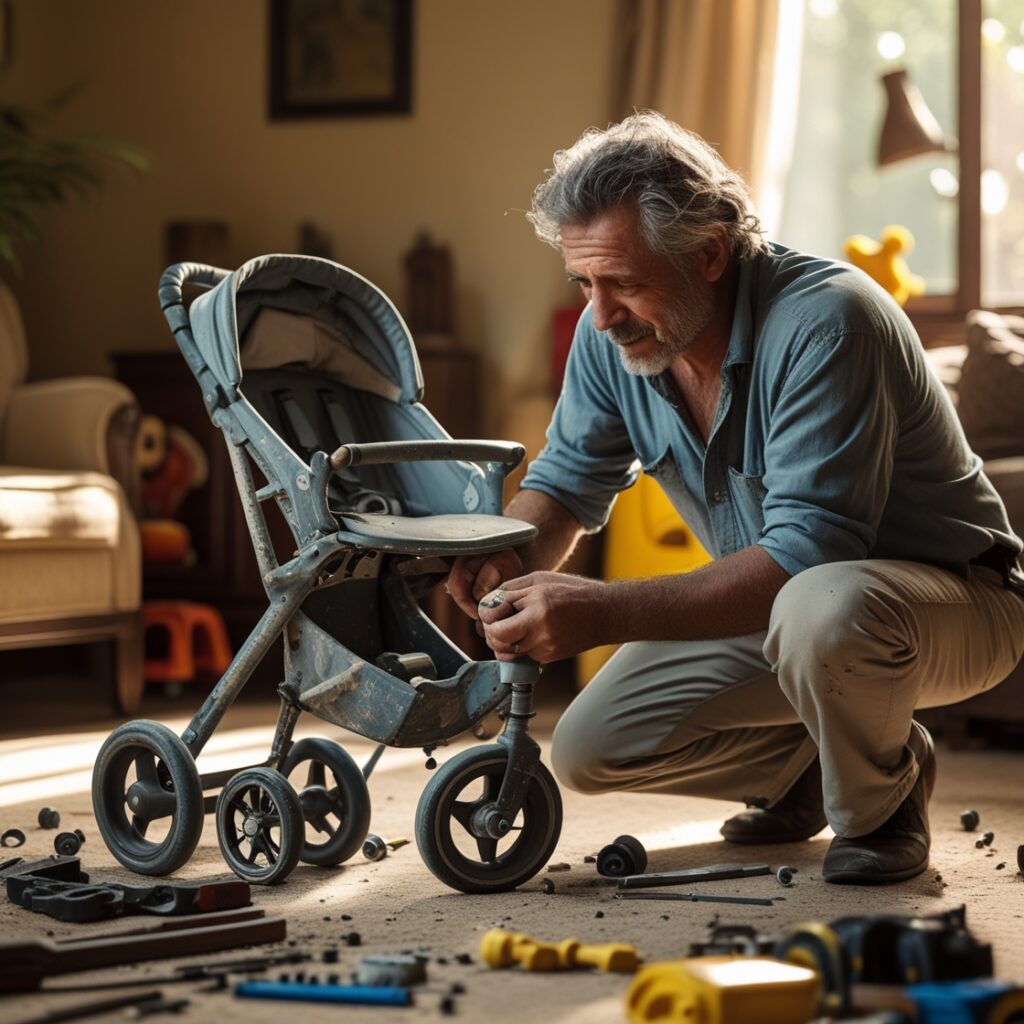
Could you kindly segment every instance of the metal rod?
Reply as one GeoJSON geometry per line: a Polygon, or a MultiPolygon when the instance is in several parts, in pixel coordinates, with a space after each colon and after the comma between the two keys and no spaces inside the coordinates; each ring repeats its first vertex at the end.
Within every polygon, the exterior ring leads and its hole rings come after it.
{"type": "Polygon", "coordinates": [[[385,743],[378,744],[362,768],[362,772],[364,779],[368,779],[387,746],[385,743]]]}
{"type": "Polygon", "coordinates": [[[615,899],[639,899],[721,903],[764,906],[774,906],[773,900],[760,898],[716,896],[692,893],[683,894],[679,893],[641,892],[633,891],[615,892],[615,899]]]}
{"type": "Polygon", "coordinates": [[[706,881],[724,880],[767,875],[771,873],[770,867],[765,864],[746,865],[738,864],[719,864],[706,867],[667,872],[629,875],[619,879],[619,889],[629,890],[706,881]]]}

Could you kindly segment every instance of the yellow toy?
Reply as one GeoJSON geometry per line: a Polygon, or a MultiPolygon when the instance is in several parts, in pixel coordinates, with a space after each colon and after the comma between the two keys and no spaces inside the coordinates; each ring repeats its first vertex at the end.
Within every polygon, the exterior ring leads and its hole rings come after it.
{"type": "MultiPolygon", "coordinates": [[[[646,578],[688,572],[711,561],[710,557],[676,511],[654,477],[641,473],[635,485],[619,494],[605,530],[605,543],[602,573],[604,579],[646,578]]],[[[577,681],[581,686],[587,683],[616,650],[615,646],[605,645],[581,653],[577,659],[577,681]]]]}
{"type": "Polygon", "coordinates": [[[627,993],[625,1010],[630,1024],[784,1024],[807,1024],[818,1014],[819,978],[812,969],[764,957],[711,956],[651,964],[638,973],[627,993]]]}
{"type": "Polygon", "coordinates": [[[556,943],[547,943],[520,933],[513,933],[500,929],[491,929],[481,938],[481,957],[490,967],[503,968],[518,964],[528,971],[542,972],[592,967],[609,972],[632,973],[637,970],[640,960],[634,947],[624,943],[585,945],[572,938],[556,943]]]}
{"type": "Polygon", "coordinates": [[[848,261],[869,275],[902,306],[913,296],[923,295],[925,289],[925,279],[911,273],[902,255],[913,250],[914,238],[910,231],[900,225],[890,225],[882,230],[880,243],[863,235],[854,235],[846,239],[843,248],[848,261]]]}

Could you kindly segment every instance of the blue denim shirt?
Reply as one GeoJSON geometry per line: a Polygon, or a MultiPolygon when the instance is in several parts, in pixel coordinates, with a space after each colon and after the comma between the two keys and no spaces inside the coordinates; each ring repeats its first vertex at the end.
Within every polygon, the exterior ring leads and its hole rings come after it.
{"type": "Polygon", "coordinates": [[[654,477],[708,552],[716,559],[757,543],[792,575],[819,563],[868,558],[901,558],[948,566],[963,572],[971,559],[999,543],[1019,553],[1023,544],[1012,532],[1002,503],[968,445],[947,393],[927,364],[920,341],[903,311],[867,276],[849,266],[772,245],[770,252],[741,265],[730,339],[721,371],[722,389],[706,448],[684,409],[677,406],[675,386],[668,374],[648,379],[624,371],[614,344],[593,327],[589,308],[579,320],[562,389],[542,453],[531,464],[521,486],[546,493],[565,506],[588,531],[604,524],[616,494],[635,482],[638,465],[654,477]]]}

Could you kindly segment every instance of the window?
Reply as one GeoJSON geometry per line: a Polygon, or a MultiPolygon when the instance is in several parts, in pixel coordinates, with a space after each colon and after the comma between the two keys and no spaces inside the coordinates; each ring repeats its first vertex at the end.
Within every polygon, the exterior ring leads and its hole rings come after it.
{"type": "Polygon", "coordinates": [[[927,341],[953,334],[968,310],[981,305],[998,308],[1024,307],[1024,0],[805,0],[800,92],[791,168],[787,177],[778,239],[799,249],[841,259],[843,239],[855,233],[877,238],[887,224],[902,224],[913,233],[917,245],[908,258],[912,271],[927,280],[926,295],[908,301],[907,309],[927,341]],[[916,89],[927,109],[919,120],[939,141],[930,151],[879,165],[879,142],[886,114],[904,84],[911,94],[916,89]]]}

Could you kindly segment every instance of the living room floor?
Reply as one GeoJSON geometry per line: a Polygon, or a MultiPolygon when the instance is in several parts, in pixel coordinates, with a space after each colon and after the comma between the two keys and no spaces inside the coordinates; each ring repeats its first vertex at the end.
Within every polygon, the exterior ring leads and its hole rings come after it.
{"type": "MultiPolygon", "coordinates": [[[[1009,748],[950,751],[940,741],[938,782],[931,807],[933,846],[931,869],[914,880],[887,888],[826,886],[818,874],[830,832],[805,843],[769,848],[730,847],[718,838],[717,828],[737,806],[700,799],[637,795],[590,797],[563,790],[564,826],[551,864],[568,864],[568,870],[546,871],[507,895],[471,896],[450,891],[425,868],[412,842],[375,863],[358,855],[337,869],[300,865],[282,886],[253,888],[253,904],[287,920],[288,938],[284,944],[109,969],[50,980],[43,993],[0,997],[0,1018],[15,1023],[105,996],[102,991],[59,994],[55,989],[77,983],[163,978],[175,965],[280,951],[310,953],[306,973],[351,975],[364,955],[413,951],[427,956],[427,983],[416,988],[413,1008],[345,1007],[345,1020],[441,1020],[452,1012],[468,1021],[621,1022],[629,977],[597,971],[546,974],[488,968],[480,959],[480,936],[498,926],[554,942],[571,936],[588,943],[631,942],[647,963],[684,957],[690,944],[706,938],[709,922],[754,924],[762,934],[776,935],[795,923],[883,913],[928,914],[966,904],[970,930],[994,948],[997,977],[1024,985],[1024,950],[1020,944],[1024,881],[1017,870],[1017,847],[1024,842],[1024,794],[1019,786],[1021,754],[1009,748]],[[701,893],[773,899],[773,906],[614,900],[614,886],[583,859],[624,832],[635,835],[649,851],[649,872],[726,862],[769,863],[770,875],[693,886],[701,893]],[[960,826],[960,812],[970,806],[980,813],[980,829],[969,835],[960,826]],[[798,868],[792,887],[783,888],[773,875],[781,863],[798,868]],[[319,962],[325,949],[338,949],[338,964],[319,962]],[[984,831],[995,833],[991,847],[975,847],[984,831]],[[345,945],[350,932],[360,933],[360,947],[345,945]]],[[[38,810],[48,805],[60,810],[62,830],[81,829],[87,838],[79,856],[94,881],[146,882],[121,868],[104,846],[92,814],[89,790],[92,765],[101,742],[122,720],[104,713],[95,685],[65,674],[23,680],[5,671],[8,694],[0,740],[0,829],[21,828],[27,835],[25,846],[2,854],[37,859],[52,853],[54,833],[36,826],[38,810]]],[[[389,839],[412,836],[416,803],[429,776],[420,750],[387,750],[371,776],[372,831],[389,839]]],[[[272,693],[246,695],[232,708],[199,761],[203,770],[255,763],[266,757],[277,713],[272,693]]],[[[236,998],[230,989],[202,993],[196,984],[163,985],[166,997],[190,999],[183,1020],[280,1021],[283,1004],[236,998]]],[[[4,902],[0,906],[0,928],[5,941],[113,932],[142,920],[64,924],[4,902]]],[[[175,698],[151,688],[139,716],[160,720],[179,732],[202,700],[204,688],[194,685],[175,698]]],[[[209,818],[198,849],[176,879],[230,880],[209,818]]],[[[533,727],[547,758],[551,728],[572,692],[572,681],[556,673],[548,680],[533,727]]],[[[320,735],[340,741],[361,764],[374,748],[370,742],[305,715],[295,735],[320,735]]],[[[337,1017],[339,1007],[302,1004],[301,1014],[310,1022],[337,1017]]],[[[435,752],[439,763],[470,744],[461,740],[435,752]]],[[[93,1019],[122,1019],[115,1013],[93,1019]]]]}

